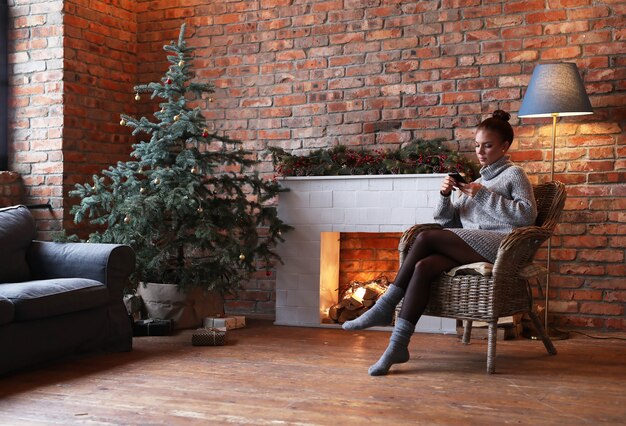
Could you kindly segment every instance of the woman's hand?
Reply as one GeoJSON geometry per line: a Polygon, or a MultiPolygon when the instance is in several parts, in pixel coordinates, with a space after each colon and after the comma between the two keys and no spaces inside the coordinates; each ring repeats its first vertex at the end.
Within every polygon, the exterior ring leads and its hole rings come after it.
{"type": "Polygon", "coordinates": [[[442,182],[440,189],[440,193],[445,196],[449,196],[455,189],[454,187],[457,185],[456,181],[451,177],[450,176],[446,176],[442,182]]]}
{"type": "Polygon", "coordinates": [[[465,184],[461,183],[457,183],[457,187],[459,188],[461,192],[471,197],[475,197],[474,196],[482,187],[483,186],[479,183],[473,182],[465,184]]]}

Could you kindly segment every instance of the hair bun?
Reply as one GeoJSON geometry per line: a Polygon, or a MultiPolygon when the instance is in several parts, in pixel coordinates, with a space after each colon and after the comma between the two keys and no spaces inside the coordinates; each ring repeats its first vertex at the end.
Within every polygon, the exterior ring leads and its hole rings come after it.
{"type": "Polygon", "coordinates": [[[510,120],[511,116],[510,114],[503,110],[495,110],[492,115],[493,117],[504,121],[507,122],[510,120]]]}

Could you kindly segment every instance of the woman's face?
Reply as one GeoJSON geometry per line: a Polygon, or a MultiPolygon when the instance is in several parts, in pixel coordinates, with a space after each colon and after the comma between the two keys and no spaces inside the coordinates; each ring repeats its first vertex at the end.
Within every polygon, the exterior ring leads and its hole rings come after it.
{"type": "Polygon", "coordinates": [[[509,142],[503,141],[498,133],[491,130],[484,129],[480,129],[476,132],[475,141],[475,152],[482,167],[487,166],[497,161],[503,157],[509,148],[509,142]]]}

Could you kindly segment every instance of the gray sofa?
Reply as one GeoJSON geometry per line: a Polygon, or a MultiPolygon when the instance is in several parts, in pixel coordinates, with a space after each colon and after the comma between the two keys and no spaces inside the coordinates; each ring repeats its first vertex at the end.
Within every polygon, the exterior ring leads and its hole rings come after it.
{"type": "Polygon", "coordinates": [[[135,254],[129,246],[109,244],[62,243],[37,241],[35,222],[26,206],[14,206],[0,209],[0,375],[59,356],[91,351],[130,351],[132,347],[132,327],[122,299],[124,287],[135,266],[135,254]]]}

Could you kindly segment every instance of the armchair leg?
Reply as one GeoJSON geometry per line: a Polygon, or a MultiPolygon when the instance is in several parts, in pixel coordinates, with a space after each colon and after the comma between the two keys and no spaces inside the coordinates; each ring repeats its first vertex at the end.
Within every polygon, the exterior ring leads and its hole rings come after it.
{"type": "Polygon", "coordinates": [[[540,337],[547,351],[551,355],[556,355],[557,351],[538,317],[536,313],[532,309],[528,312],[531,318],[534,326],[540,337]]]}
{"type": "Polygon", "coordinates": [[[489,322],[488,329],[488,342],[487,365],[487,373],[491,374],[495,373],[495,357],[496,353],[497,331],[497,321],[489,322]]]}
{"type": "Polygon", "coordinates": [[[465,344],[469,344],[470,342],[472,327],[472,323],[474,323],[470,320],[465,320],[463,321],[464,325],[464,330],[462,338],[462,343],[465,344]]]}

